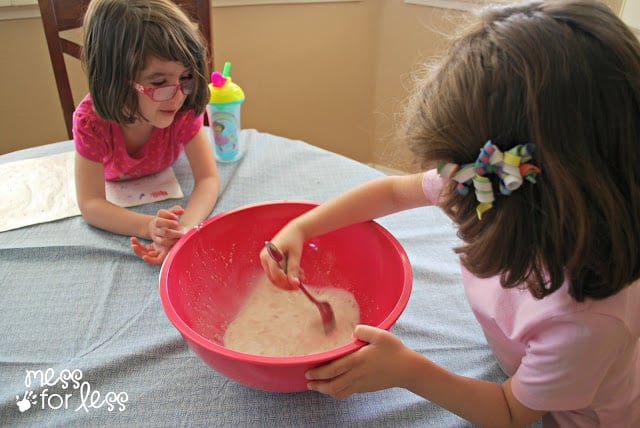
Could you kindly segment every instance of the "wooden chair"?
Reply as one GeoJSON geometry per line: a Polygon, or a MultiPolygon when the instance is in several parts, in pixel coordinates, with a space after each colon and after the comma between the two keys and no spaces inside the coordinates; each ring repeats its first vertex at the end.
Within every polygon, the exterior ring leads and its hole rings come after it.
{"type": "MultiPolygon", "coordinates": [[[[38,0],[40,12],[42,19],[47,42],[68,136],[72,140],[72,116],[75,108],[75,104],[70,85],[67,69],[64,58],[64,53],[79,60],[81,56],[81,46],[60,34],[65,31],[81,28],[84,15],[90,0],[38,0]]],[[[198,25],[201,32],[205,38],[210,55],[210,69],[212,69],[213,62],[212,35],[210,17],[210,0],[174,0],[198,25]]]]}

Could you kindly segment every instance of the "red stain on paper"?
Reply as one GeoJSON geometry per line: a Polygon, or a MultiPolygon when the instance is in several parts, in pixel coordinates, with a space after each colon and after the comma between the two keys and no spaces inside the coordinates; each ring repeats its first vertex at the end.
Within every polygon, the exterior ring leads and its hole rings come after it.
{"type": "Polygon", "coordinates": [[[151,196],[155,198],[163,196],[167,196],[168,194],[167,192],[163,190],[161,190],[157,191],[151,192],[151,196]]]}

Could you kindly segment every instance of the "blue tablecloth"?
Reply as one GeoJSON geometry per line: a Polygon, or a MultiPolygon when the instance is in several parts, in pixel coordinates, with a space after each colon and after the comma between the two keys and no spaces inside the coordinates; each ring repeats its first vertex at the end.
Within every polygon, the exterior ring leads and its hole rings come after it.
{"type": "MultiPolygon", "coordinates": [[[[0,233],[0,424],[4,426],[96,426],[345,427],[468,426],[464,420],[405,390],[395,389],[356,395],[341,401],[313,392],[288,394],[268,393],[241,386],[212,370],[188,349],[177,330],[169,322],[161,306],[158,291],[159,267],[146,264],[132,254],[127,237],[108,233],[87,225],[80,216],[0,233]]],[[[392,331],[410,347],[457,373],[498,382],[505,380],[465,299],[457,257],[451,248],[459,243],[450,220],[435,208],[420,208],[377,220],[394,234],[408,252],[414,273],[413,293],[406,309],[392,331]]],[[[241,134],[249,146],[245,157],[237,163],[220,164],[221,194],[213,214],[250,203],[284,199],[323,201],[353,186],[381,175],[375,169],[308,144],[246,129],[241,134]]],[[[0,163],[37,157],[74,149],[70,141],[0,155],[0,163]]],[[[194,184],[184,155],[173,166],[186,196],[194,184]]],[[[153,214],[168,201],[133,208],[138,211],[153,214]]]]}

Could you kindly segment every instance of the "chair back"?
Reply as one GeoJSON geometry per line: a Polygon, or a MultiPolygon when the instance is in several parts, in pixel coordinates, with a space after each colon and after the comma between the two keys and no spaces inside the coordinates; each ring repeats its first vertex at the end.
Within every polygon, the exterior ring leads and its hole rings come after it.
{"type": "MultiPolygon", "coordinates": [[[[72,119],[75,105],[64,57],[65,54],[79,60],[81,56],[81,46],[61,33],[70,30],[81,28],[84,15],[90,0],[38,0],[44,30],[66,127],[69,138],[73,139],[72,128],[72,119]]],[[[212,69],[213,60],[212,35],[210,17],[210,0],[172,0],[177,4],[197,23],[206,42],[209,53],[209,68],[212,69]]]]}

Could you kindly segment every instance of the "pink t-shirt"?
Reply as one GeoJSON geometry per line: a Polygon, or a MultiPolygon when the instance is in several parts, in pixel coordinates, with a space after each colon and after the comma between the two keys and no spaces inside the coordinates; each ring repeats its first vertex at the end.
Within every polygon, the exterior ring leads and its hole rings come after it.
{"type": "Polygon", "coordinates": [[[193,110],[178,112],[170,126],[166,128],[154,128],[148,142],[133,156],[128,154],[121,128],[117,123],[101,119],[94,110],[91,98],[88,93],[75,110],[73,118],[73,132],[75,148],[78,154],[87,159],[103,163],[105,180],[112,181],[118,181],[138,178],[161,171],[173,164],[183,150],[185,145],[192,140],[202,126],[203,122],[203,115],[195,117],[193,110]]]}
{"type": "MultiPolygon", "coordinates": [[[[551,411],[543,419],[545,426],[601,427],[640,427],[640,279],[615,295],[603,300],[588,299],[580,304],[571,298],[567,290],[567,284],[542,300],[534,299],[528,290],[502,288],[498,277],[480,279],[463,268],[462,276],[466,294],[471,307],[502,370],[512,379],[511,384],[514,395],[524,406],[534,409],[551,411]]],[[[428,171],[423,177],[423,190],[428,200],[435,205],[442,187],[442,180],[435,171],[428,171]]]]}

